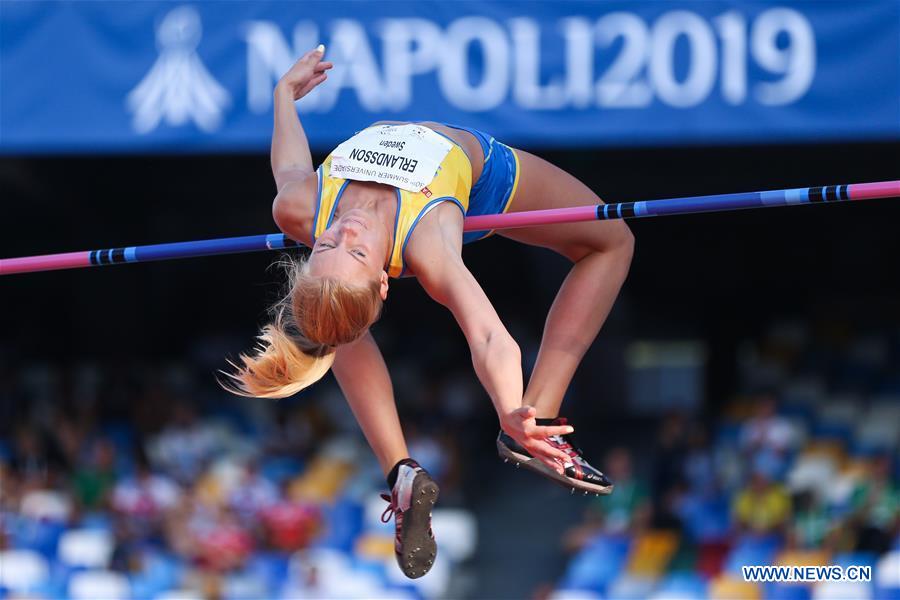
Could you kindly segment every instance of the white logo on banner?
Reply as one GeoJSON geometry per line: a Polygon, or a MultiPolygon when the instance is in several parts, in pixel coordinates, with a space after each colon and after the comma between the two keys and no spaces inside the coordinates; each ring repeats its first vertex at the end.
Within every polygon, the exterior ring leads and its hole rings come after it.
{"type": "Polygon", "coordinates": [[[195,9],[189,6],[181,6],[169,12],[157,28],[156,37],[160,55],[150,71],[129,94],[127,100],[128,106],[134,114],[133,127],[138,133],[145,134],[155,129],[163,119],[169,126],[179,126],[191,121],[202,130],[209,132],[219,128],[224,110],[230,103],[229,93],[211,76],[196,51],[202,36],[202,27],[199,15],[195,9]]]}

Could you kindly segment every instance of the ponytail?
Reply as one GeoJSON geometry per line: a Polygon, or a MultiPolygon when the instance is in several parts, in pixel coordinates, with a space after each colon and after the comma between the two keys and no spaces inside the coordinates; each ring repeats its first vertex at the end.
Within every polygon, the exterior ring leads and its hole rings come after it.
{"type": "Polygon", "coordinates": [[[361,288],[333,278],[309,276],[307,260],[294,261],[289,258],[280,264],[289,272],[289,293],[273,307],[274,322],[264,326],[257,338],[259,342],[252,354],[239,354],[240,365],[228,360],[235,373],[221,371],[230,381],[219,381],[223,388],[234,394],[248,397],[285,398],[297,393],[322,378],[333,365],[337,346],[351,342],[361,337],[380,314],[382,302],[377,281],[361,288]]]}

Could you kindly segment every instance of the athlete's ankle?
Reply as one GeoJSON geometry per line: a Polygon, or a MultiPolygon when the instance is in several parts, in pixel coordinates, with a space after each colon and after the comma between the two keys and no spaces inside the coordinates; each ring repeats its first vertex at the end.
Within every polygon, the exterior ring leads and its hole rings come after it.
{"type": "Polygon", "coordinates": [[[559,417],[557,416],[539,416],[535,419],[537,425],[542,426],[552,425],[559,417]]]}
{"type": "Polygon", "coordinates": [[[409,456],[398,461],[389,472],[386,477],[389,489],[393,489],[398,477],[400,467],[405,464],[418,466],[418,463],[409,456]]]}

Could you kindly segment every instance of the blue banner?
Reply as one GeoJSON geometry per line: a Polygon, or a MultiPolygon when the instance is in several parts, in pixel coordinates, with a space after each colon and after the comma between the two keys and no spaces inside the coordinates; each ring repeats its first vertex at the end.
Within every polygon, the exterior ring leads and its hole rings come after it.
{"type": "Polygon", "coordinates": [[[323,42],[335,67],[324,85],[297,104],[313,147],[323,151],[375,120],[440,120],[483,128],[509,144],[541,147],[900,139],[900,2],[893,0],[854,2],[735,2],[674,0],[665,2],[335,1],[323,2],[3,2],[0,6],[0,152],[5,154],[75,152],[206,152],[265,151],[270,141],[273,85],[299,55],[323,42]]]}

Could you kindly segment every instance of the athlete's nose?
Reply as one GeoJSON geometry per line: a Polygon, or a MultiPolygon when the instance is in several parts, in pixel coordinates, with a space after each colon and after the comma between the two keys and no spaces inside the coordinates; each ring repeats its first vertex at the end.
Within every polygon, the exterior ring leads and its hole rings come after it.
{"type": "Polygon", "coordinates": [[[358,234],[358,229],[359,225],[351,221],[343,221],[339,226],[338,231],[345,235],[354,236],[358,234]]]}

